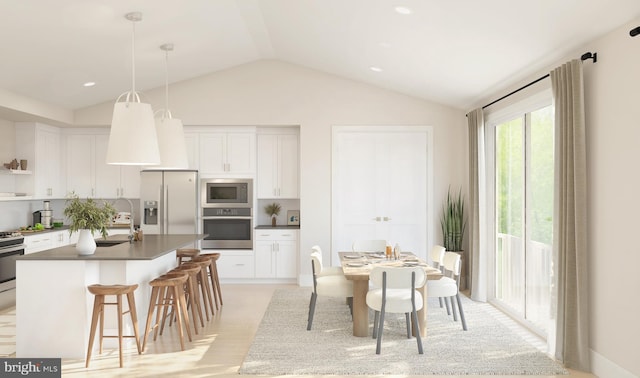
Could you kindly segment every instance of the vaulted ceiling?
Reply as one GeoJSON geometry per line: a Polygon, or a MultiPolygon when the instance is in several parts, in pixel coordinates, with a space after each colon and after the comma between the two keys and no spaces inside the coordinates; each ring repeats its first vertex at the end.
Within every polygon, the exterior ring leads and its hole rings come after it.
{"type": "Polygon", "coordinates": [[[158,46],[173,42],[174,50],[168,55],[170,82],[181,81],[261,59],[276,59],[300,65],[463,109],[484,96],[545,67],[593,39],[640,16],[640,0],[540,0],[524,1],[502,0],[261,0],[20,0],[0,2],[1,34],[0,88],[68,109],[77,109],[106,101],[113,101],[132,86],[132,23],[123,16],[132,11],[142,12],[143,20],[135,24],[135,52],[136,88],[141,91],[163,86],[165,79],[165,54],[158,46]],[[395,9],[400,6],[410,10],[410,14],[402,14],[395,9]],[[97,83],[92,87],[83,87],[89,81],[97,83]]]}

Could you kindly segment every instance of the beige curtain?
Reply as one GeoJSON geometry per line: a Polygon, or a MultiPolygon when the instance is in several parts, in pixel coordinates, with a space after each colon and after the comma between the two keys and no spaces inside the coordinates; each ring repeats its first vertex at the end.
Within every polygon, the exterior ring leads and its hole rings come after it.
{"type": "Polygon", "coordinates": [[[469,142],[469,200],[468,225],[469,255],[470,286],[471,298],[478,301],[487,301],[487,261],[485,244],[486,234],[486,198],[485,193],[486,189],[485,176],[485,150],[484,143],[485,139],[484,118],[482,108],[478,108],[467,114],[469,142]]]}
{"type": "Polygon", "coordinates": [[[586,145],[582,64],[577,58],[555,69],[550,73],[555,107],[555,165],[554,260],[556,307],[557,312],[555,342],[555,356],[568,368],[590,371],[589,350],[588,285],[587,268],[587,242],[586,145]]]}

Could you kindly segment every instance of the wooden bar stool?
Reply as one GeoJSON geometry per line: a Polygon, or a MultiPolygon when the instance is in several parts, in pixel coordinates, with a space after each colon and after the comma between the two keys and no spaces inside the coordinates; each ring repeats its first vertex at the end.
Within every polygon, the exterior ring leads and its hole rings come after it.
{"type": "Polygon", "coordinates": [[[221,306],[223,305],[221,289],[217,267],[217,261],[221,255],[220,253],[206,253],[199,256],[205,256],[210,257],[212,263],[210,267],[209,278],[210,278],[216,304],[216,309],[219,309],[218,304],[218,300],[221,306]]]}
{"type": "Polygon", "coordinates": [[[156,340],[160,324],[161,313],[166,314],[165,309],[171,308],[177,319],[177,323],[180,337],[181,350],[185,351],[184,342],[184,335],[182,327],[184,323],[190,341],[192,341],[188,315],[186,305],[184,291],[184,286],[189,276],[185,273],[171,273],[159,277],[148,283],[152,289],[144,336],[143,338],[142,351],[144,352],[146,345],[147,337],[150,331],[154,331],[154,341],[156,340]],[[151,324],[154,311],[156,312],[156,320],[154,324],[151,324]]]}
{"type": "Polygon", "coordinates": [[[100,347],[99,352],[102,353],[103,349],[103,338],[118,338],[119,346],[119,366],[123,368],[123,338],[135,338],[138,352],[138,355],[142,353],[139,336],[137,315],[135,305],[134,292],[138,286],[137,284],[131,285],[106,285],[94,284],[87,287],[89,292],[95,296],[93,310],[88,348],[85,367],[89,368],[98,320],[100,320],[100,333],[99,337],[100,347]],[[118,336],[106,336],[103,334],[104,328],[104,305],[116,305],[118,316],[118,336]],[[134,335],[127,335],[123,336],[122,321],[122,316],[127,313],[130,313],[134,331],[134,335]],[[127,295],[129,310],[124,312],[122,310],[122,295],[127,295]],[[105,302],[105,296],[109,295],[116,296],[116,303],[105,302]]]}
{"type": "Polygon", "coordinates": [[[197,323],[197,318],[199,317],[201,325],[204,329],[204,322],[199,299],[198,282],[198,278],[201,268],[197,263],[186,262],[171,271],[172,272],[180,272],[187,273],[189,277],[186,283],[187,303],[187,308],[191,307],[192,317],[192,321],[196,335],[198,334],[197,323]],[[196,317],[196,310],[198,315],[196,317]]]}
{"type": "Polygon", "coordinates": [[[206,309],[207,305],[209,306],[212,317],[215,314],[213,300],[213,292],[211,287],[209,283],[208,274],[211,264],[211,258],[206,256],[197,256],[190,261],[197,264],[201,267],[200,278],[200,283],[204,291],[203,294],[203,301],[206,309]]]}
{"type": "Polygon", "coordinates": [[[176,256],[178,261],[178,265],[182,265],[183,259],[192,259],[200,254],[200,250],[198,249],[191,249],[184,248],[180,249],[176,249],[176,256]]]}

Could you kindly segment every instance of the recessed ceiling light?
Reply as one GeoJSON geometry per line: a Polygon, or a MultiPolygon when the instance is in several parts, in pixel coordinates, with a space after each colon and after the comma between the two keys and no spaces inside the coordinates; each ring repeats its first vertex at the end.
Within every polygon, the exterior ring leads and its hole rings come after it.
{"type": "Polygon", "coordinates": [[[85,87],[91,87],[96,85],[96,83],[91,81],[90,82],[86,82],[82,85],[85,87]]]}
{"type": "Polygon", "coordinates": [[[402,6],[398,6],[393,9],[398,13],[404,15],[408,15],[413,13],[413,12],[410,8],[402,6]]]}
{"type": "Polygon", "coordinates": [[[384,70],[381,68],[376,66],[372,66],[368,68],[371,68],[369,69],[375,72],[381,72],[384,70]]]}

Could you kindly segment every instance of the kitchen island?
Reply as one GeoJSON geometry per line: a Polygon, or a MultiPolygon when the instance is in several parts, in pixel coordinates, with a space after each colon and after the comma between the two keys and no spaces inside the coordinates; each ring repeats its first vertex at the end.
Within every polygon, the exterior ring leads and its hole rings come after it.
{"type": "MultiPolygon", "coordinates": [[[[19,257],[16,264],[16,358],[85,358],[94,298],[87,290],[87,286],[93,284],[139,284],[135,297],[140,332],[144,332],[151,291],[148,282],[176,266],[176,249],[192,245],[206,236],[201,234],[175,235],[151,235],[145,234],[143,240],[129,243],[126,235],[112,235],[108,240],[123,240],[123,243],[107,247],[98,247],[93,255],[79,256],[73,244],[19,257]]],[[[107,306],[105,320],[105,335],[117,334],[115,306],[107,306]]],[[[133,334],[129,315],[124,315],[124,334],[133,334]]],[[[116,339],[105,339],[105,346],[111,341],[116,339]]]]}

